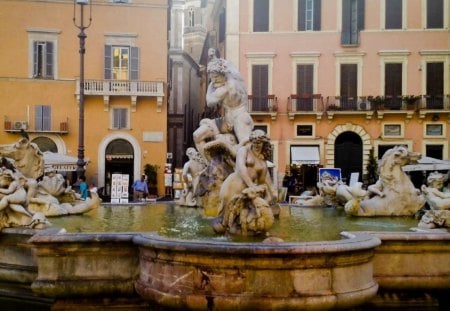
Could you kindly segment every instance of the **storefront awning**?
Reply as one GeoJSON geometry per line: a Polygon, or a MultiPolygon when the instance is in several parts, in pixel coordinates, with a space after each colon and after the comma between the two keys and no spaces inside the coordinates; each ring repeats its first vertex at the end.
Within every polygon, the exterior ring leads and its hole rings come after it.
{"type": "Polygon", "coordinates": [[[292,146],[291,149],[291,163],[294,164],[300,165],[307,164],[311,164],[316,165],[320,163],[320,159],[319,148],[318,146],[292,146]]]}
{"type": "MultiPolygon", "coordinates": [[[[77,164],[78,158],[67,155],[47,151],[43,153],[44,165],[46,170],[63,171],[77,171],[77,164]]],[[[86,165],[90,160],[85,159],[86,165]]]]}

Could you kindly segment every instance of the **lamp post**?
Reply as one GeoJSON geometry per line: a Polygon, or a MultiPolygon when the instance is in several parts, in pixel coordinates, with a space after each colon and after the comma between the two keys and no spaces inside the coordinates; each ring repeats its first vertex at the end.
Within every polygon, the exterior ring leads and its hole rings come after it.
{"type": "Polygon", "coordinates": [[[79,41],[80,66],[79,89],[79,122],[78,145],[77,175],[78,179],[83,176],[85,172],[84,149],[84,65],[85,45],[85,41],[86,37],[85,31],[91,24],[92,19],[91,16],[91,3],[89,9],[89,19],[87,25],[85,25],[84,16],[84,9],[87,4],[89,4],[89,0],[74,0],[73,23],[80,31],[78,35],[79,41]],[[80,9],[80,13],[77,18],[76,11],[76,5],[79,5],[80,9]]]}

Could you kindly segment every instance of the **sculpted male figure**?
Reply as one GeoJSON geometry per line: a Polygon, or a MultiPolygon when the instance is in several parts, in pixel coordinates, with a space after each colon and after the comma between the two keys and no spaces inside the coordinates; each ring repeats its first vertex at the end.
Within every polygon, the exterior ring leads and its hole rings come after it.
{"type": "Polygon", "coordinates": [[[199,128],[195,131],[193,135],[197,150],[205,157],[204,146],[209,139],[223,138],[223,141],[229,145],[235,145],[235,151],[239,147],[247,143],[251,132],[253,128],[253,122],[251,117],[247,110],[248,100],[248,96],[242,79],[239,73],[232,64],[223,59],[216,57],[211,53],[207,69],[211,81],[208,87],[206,97],[207,106],[212,108],[221,106],[223,110],[222,117],[215,119],[205,119],[201,120],[199,128]]]}

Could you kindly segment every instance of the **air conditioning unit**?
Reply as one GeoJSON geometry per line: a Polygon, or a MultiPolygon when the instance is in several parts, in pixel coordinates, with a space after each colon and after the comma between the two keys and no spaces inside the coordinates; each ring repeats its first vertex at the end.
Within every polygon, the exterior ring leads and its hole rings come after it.
{"type": "Polygon", "coordinates": [[[28,122],[26,121],[16,121],[14,124],[14,129],[16,130],[20,130],[22,129],[27,130],[28,128],[28,122]]]}

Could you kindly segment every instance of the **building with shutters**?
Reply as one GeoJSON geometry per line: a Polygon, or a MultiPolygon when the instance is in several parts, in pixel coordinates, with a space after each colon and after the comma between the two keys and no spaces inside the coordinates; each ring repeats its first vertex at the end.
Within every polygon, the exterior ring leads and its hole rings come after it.
{"type": "Polygon", "coordinates": [[[409,149],[437,159],[449,159],[448,147],[450,108],[449,102],[450,86],[450,37],[449,33],[450,11],[449,0],[382,0],[378,1],[352,0],[229,0],[226,4],[226,24],[225,57],[238,67],[247,85],[249,97],[249,109],[256,126],[269,134],[273,143],[273,159],[280,177],[284,175],[286,166],[296,164],[303,169],[303,188],[314,186],[317,180],[317,167],[340,168],[347,183],[352,172],[357,172],[361,181],[368,174],[367,167],[372,152],[379,159],[386,150],[396,145],[406,145],[409,149]]]}

